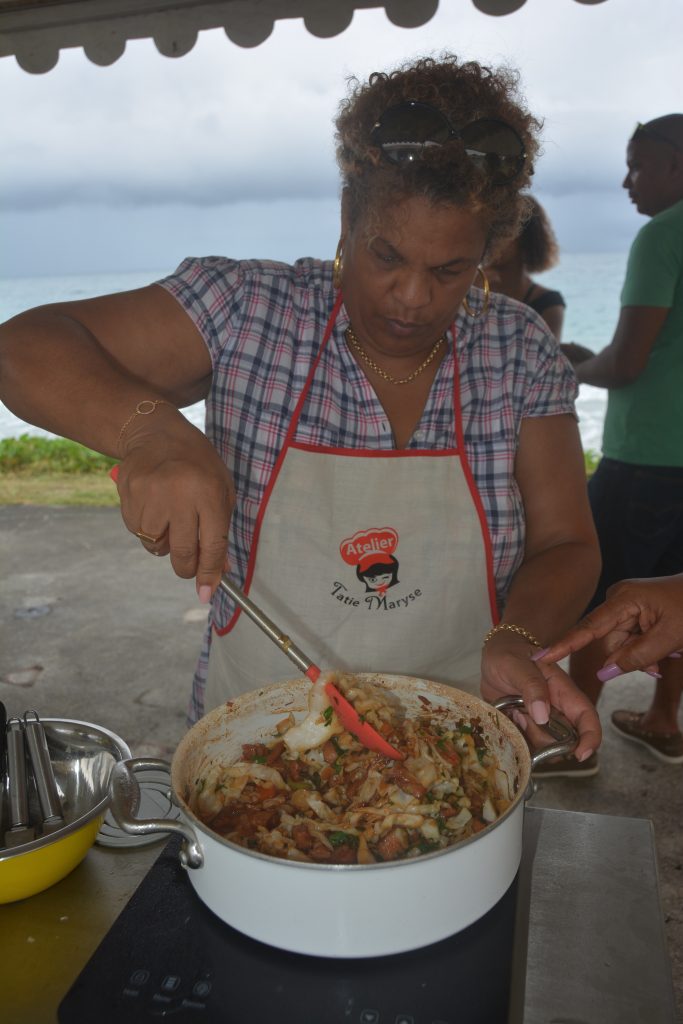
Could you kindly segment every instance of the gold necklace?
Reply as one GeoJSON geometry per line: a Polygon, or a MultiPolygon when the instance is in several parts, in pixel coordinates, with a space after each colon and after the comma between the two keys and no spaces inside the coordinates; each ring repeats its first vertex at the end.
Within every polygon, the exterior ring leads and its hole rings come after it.
{"type": "Polygon", "coordinates": [[[350,325],[345,332],[345,336],[348,342],[361,358],[371,369],[385,380],[394,385],[401,385],[411,382],[425,370],[434,359],[441,346],[446,338],[442,335],[437,341],[427,357],[416,370],[407,376],[399,379],[392,376],[379,366],[367,353],[361,346],[350,325]]]}

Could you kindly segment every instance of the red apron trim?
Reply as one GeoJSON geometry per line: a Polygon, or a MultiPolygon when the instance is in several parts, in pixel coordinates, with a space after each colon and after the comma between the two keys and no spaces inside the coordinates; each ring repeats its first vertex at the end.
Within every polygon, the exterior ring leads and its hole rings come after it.
{"type": "Polygon", "coordinates": [[[292,442],[290,446],[292,449],[314,453],[328,454],[358,458],[382,458],[439,457],[459,455],[458,448],[433,450],[418,449],[379,450],[338,448],[330,446],[323,446],[299,442],[292,442]]]}
{"type": "Polygon", "coordinates": [[[492,621],[495,626],[499,620],[499,615],[493,567],[493,551],[490,533],[482,501],[467,456],[462,423],[459,378],[459,365],[455,349],[454,341],[454,415],[457,448],[461,453],[461,464],[480,523],[485,552],[487,572],[487,584],[492,621]]]}
{"type": "MultiPolygon", "coordinates": [[[[327,323],[321,346],[317,355],[313,362],[303,388],[296,405],[281,449],[260,503],[253,536],[251,542],[251,550],[244,582],[242,588],[244,592],[248,594],[254,570],[258,542],[266,509],[288,450],[292,442],[293,436],[314,375],[327,344],[344,298],[340,290],[327,323]]],[[[214,624],[214,630],[218,635],[223,636],[230,632],[240,616],[241,609],[236,608],[225,627],[219,628],[214,624]]]]}
{"type": "MultiPolygon", "coordinates": [[[[493,555],[490,535],[482,502],[467,458],[462,427],[459,387],[459,371],[456,347],[457,339],[454,323],[452,327],[454,375],[454,419],[457,448],[444,450],[403,449],[395,451],[375,451],[351,449],[341,449],[298,443],[293,440],[301,413],[313,378],[327,344],[343,300],[340,292],[330,314],[320,349],[312,365],[296,405],[282,446],[260,504],[251,545],[251,551],[242,589],[248,594],[255,566],[259,538],[268,503],[289,448],[331,454],[371,458],[441,457],[457,455],[461,460],[464,474],[480,524],[484,546],[487,570],[487,586],[492,620],[495,625],[499,619],[493,569],[493,555]]],[[[233,629],[239,618],[241,609],[237,608],[224,628],[219,628],[214,623],[213,628],[217,635],[224,636],[233,629]]]]}

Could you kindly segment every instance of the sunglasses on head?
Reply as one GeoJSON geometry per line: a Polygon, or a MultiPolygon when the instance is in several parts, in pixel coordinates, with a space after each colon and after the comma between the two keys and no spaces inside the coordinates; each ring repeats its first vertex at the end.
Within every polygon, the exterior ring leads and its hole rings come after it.
{"type": "Polygon", "coordinates": [[[641,135],[648,137],[667,144],[671,146],[679,152],[683,151],[681,146],[677,142],[670,138],[665,134],[642,123],[638,122],[633,133],[632,138],[641,135]]]}
{"type": "Polygon", "coordinates": [[[474,120],[460,129],[454,128],[444,114],[432,105],[415,101],[406,101],[388,108],[371,129],[371,139],[387,159],[396,164],[421,160],[431,149],[459,139],[467,156],[477,168],[490,176],[493,182],[501,184],[513,180],[520,172],[525,162],[526,154],[522,140],[513,128],[503,121],[483,118],[474,120]]]}

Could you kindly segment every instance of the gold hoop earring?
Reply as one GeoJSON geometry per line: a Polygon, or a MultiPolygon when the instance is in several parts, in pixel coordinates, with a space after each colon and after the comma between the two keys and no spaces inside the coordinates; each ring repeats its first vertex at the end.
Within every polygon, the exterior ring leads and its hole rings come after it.
{"type": "Polygon", "coordinates": [[[343,248],[344,240],[342,235],[339,240],[334,259],[333,268],[333,287],[338,291],[341,287],[341,279],[343,271],[343,248]]]}
{"type": "Polygon", "coordinates": [[[463,306],[467,315],[473,318],[479,317],[485,314],[489,308],[490,298],[490,285],[485,273],[480,265],[477,269],[478,274],[481,276],[482,286],[484,293],[484,301],[480,310],[472,310],[467,301],[466,296],[463,300],[463,306]]]}

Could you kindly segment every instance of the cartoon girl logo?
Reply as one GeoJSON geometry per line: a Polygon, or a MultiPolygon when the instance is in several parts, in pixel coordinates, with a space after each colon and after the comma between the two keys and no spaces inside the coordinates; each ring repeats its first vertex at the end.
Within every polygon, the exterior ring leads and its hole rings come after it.
{"type": "Polygon", "coordinates": [[[399,563],[393,554],[398,544],[398,534],[392,527],[383,527],[360,531],[343,541],[340,546],[341,557],[348,565],[356,567],[357,578],[365,585],[365,591],[383,594],[391,587],[397,584],[399,563]]]}

